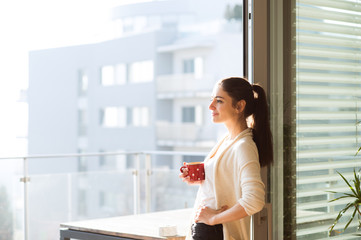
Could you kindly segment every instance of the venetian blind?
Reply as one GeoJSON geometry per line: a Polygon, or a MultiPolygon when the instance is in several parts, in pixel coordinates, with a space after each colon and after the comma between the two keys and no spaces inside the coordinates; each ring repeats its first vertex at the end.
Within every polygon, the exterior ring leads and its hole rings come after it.
{"type": "MultiPolygon", "coordinates": [[[[296,0],[296,73],[297,151],[297,239],[326,239],[328,235],[328,230],[338,213],[350,199],[345,199],[330,203],[328,201],[339,195],[326,192],[328,191],[345,192],[349,191],[337,172],[341,172],[348,179],[352,179],[352,172],[354,167],[361,168],[361,157],[355,157],[355,153],[361,144],[360,127],[356,125],[361,119],[361,1],[357,0],[296,0]]],[[[356,239],[358,238],[346,232],[341,235],[343,239],[356,239]]],[[[354,232],[357,220],[350,225],[350,231],[354,232]]],[[[348,220],[352,212],[344,214],[344,223],[348,220]]],[[[340,222],[335,229],[342,230],[345,224],[340,222]]]]}

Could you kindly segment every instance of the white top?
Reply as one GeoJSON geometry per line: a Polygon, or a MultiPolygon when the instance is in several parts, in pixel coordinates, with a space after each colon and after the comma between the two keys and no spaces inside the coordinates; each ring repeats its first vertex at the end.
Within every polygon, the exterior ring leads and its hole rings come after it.
{"type": "MultiPolygon", "coordinates": [[[[216,153],[213,157],[208,159],[204,164],[205,172],[205,179],[200,186],[199,192],[201,200],[201,205],[209,207],[213,209],[217,209],[216,198],[215,199],[214,186],[214,165],[216,161],[220,157],[222,153],[234,140],[227,136],[219,147],[216,153]]],[[[235,139],[237,139],[238,135],[235,139]]]]}
{"type": "MultiPolygon", "coordinates": [[[[216,209],[220,209],[224,205],[231,207],[238,203],[244,208],[248,216],[235,221],[223,223],[223,228],[224,240],[250,240],[250,216],[259,211],[263,208],[265,201],[265,194],[264,185],[261,179],[260,172],[260,167],[257,147],[253,140],[251,129],[246,129],[238,136],[234,140],[230,142],[227,148],[225,144],[222,148],[223,152],[219,149],[223,143],[225,139],[221,141],[211,150],[210,154],[206,157],[205,161],[206,165],[210,160],[214,161],[213,168],[213,193],[216,204],[216,209]],[[216,158],[216,153],[221,154],[216,158]]],[[[207,199],[204,197],[205,189],[201,184],[195,202],[192,220],[194,222],[194,217],[198,208],[202,205],[202,201],[207,199]]],[[[190,230],[186,239],[192,239],[190,230]]],[[[207,179],[203,183],[210,182],[207,179]]]]}

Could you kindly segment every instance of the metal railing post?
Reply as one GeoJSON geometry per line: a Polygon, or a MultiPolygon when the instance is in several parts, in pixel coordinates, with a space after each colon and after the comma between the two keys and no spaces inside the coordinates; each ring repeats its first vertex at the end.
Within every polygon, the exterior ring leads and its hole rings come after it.
{"type": "Polygon", "coordinates": [[[67,220],[70,221],[71,221],[72,211],[72,176],[69,172],[67,175],[67,190],[68,194],[67,199],[68,206],[67,213],[68,211],[67,216],[67,220]]]}
{"type": "Polygon", "coordinates": [[[135,162],[135,168],[133,171],[133,200],[134,212],[133,210],[134,215],[140,213],[140,163],[139,154],[135,154],[135,159],[134,164],[135,162]]]}
{"type": "Polygon", "coordinates": [[[31,181],[30,180],[30,178],[28,176],[28,164],[27,160],[28,160],[25,156],[23,159],[23,178],[20,179],[20,181],[24,183],[24,240],[28,240],[29,238],[29,232],[28,205],[28,186],[27,182],[31,181]]]}
{"type": "Polygon", "coordinates": [[[146,208],[146,212],[150,212],[151,210],[151,178],[152,172],[151,161],[151,157],[148,153],[146,156],[145,154],[145,167],[146,171],[145,188],[146,208]]]}

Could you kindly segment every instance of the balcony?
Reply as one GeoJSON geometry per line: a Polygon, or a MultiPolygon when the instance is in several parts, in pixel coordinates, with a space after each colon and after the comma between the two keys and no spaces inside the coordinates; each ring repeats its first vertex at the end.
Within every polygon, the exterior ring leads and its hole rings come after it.
{"type": "Polygon", "coordinates": [[[135,214],[188,208],[193,205],[197,190],[197,186],[189,186],[181,181],[178,177],[180,162],[176,163],[173,158],[177,156],[204,156],[206,153],[164,152],[117,152],[78,154],[48,155],[0,158],[0,200],[1,204],[0,227],[0,238],[11,240],[27,240],[31,239],[42,240],[59,239],[59,227],[60,223],[91,219],[115,217],[135,214]],[[54,169],[54,165],[59,167],[59,172],[49,172],[49,169],[54,169]],[[38,172],[34,175],[29,170],[38,172]],[[68,166],[63,166],[66,161],[68,166]]]}
{"type": "Polygon", "coordinates": [[[160,146],[168,146],[191,147],[204,147],[208,148],[213,147],[215,143],[213,139],[217,139],[217,129],[213,126],[209,126],[199,125],[195,123],[179,123],[161,122],[157,122],[156,124],[157,144],[160,146]]]}
{"type": "Polygon", "coordinates": [[[199,76],[194,75],[196,74],[173,74],[169,75],[161,75],[157,77],[157,96],[159,99],[176,98],[202,97],[210,97],[213,89],[214,84],[216,81],[216,77],[211,75],[199,76]]]}

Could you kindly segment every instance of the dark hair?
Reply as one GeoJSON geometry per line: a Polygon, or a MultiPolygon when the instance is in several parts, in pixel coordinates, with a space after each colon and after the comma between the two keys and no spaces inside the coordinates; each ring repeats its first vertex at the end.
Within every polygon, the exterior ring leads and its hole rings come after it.
{"type": "Polygon", "coordinates": [[[267,166],[273,162],[273,151],[272,134],[270,128],[270,124],[268,106],[264,89],[260,85],[256,84],[251,84],[244,78],[234,77],[224,79],[219,82],[219,86],[231,97],[233,102],[233,106],[236,107],[236,104],[241,100],[245,100],[246,104],[244,111],[245,118],[252,117],[253,119],[251,128],[253,129],[253,139],[255,142],[258,150],[259,156],[260,166],[267,166]]]}

